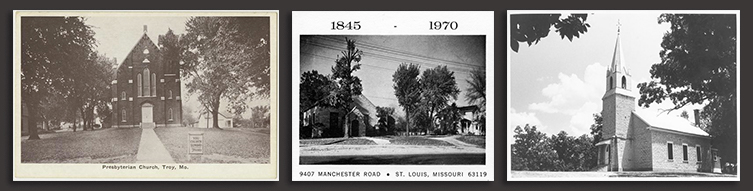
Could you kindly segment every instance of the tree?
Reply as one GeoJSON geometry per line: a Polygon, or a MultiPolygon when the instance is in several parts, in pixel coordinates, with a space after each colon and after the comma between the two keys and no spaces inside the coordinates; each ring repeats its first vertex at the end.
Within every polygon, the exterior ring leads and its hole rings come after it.
{"type": "MultiPolygon", "coordinates": [[[[191,124],[197,123],[198,121],[192,108],[193,107],[183,107],[182,110],[182,122],[184,126],[194,126],[191,124]]],[[[238,116],[240,115],[235,115],[238,116]]]]}
{"type": "Polygon", "coordinates": [[[63,91],[66,83],[71,75],[66,69],[81,63],[85,63],[91,54],[95,43],[94,34],[90,27],[84,23],[84,19],[80,17],[23,17],[20,24],[21,28],[21,92],[22,102],[26,104],[29,112],[29,139],[39,139],[36,127],[41,113],[40,108],[42,101],[54,91],[63,91]]]}
{"type": "Polygon", "coordinates": [[[705,104],[701,116],[707,118],[710,123],[706,129],[712,136],[714,146],[718,148],[723,162],[737,163],[737,99],[736,95],[737,41],[737,28],[736,15],[690,14],[663,14],[659,17],[658,23],[670,23],[670,31],[665,33],[661,46],[663,50],[660,51],[661,62],[653,65],[650,71],[653,81],[639,84],[640,94],[639,105],[645,107],[653,103],[660,103],[668,99],[675,105],[667,111],[677,110],[689,104],[705,104]]]}
{"type": "Polygon", "coordinates": [[[361,80],[352,73],[359,70],[361,65],[359,63],[363,54],[361,50],[357,49],[355,40],[351,40],[346,38],[347,48],[346,50],[341,52],[342,55],[338,57],[335,65],[331,68],[334,81],[336,82],[338,86],[335,90],[335,94],[332,105],[346,113],[342,116],[343,120],[344,137],[349,137],[348,115],[352,109],[354,95],[355,96],[361,95],[362,89],[361,80]]]}
{"type": "Polygon", "coordinates": [[[328,77],[319,73],[315,70],[311,70],[313,71],[308,71],[301,74],[301,82],[299,88],[299,92],[300,102],[299,111],[301,114],[306,111],[306,110],[316,106],[330,106],[334,96],[333,91],[337,88],[337,84],[328,77]]]}
{"type": "Polygon", "coordinates": [[[435,129],[433,120],[436,118],[436,113],[448,105],[448,101],[451,99],[457,99],[457,95],[460,92],[455,81],[454,72],[449,71],[446,66],[438,66],[434,68],[425,70],[422,75],[420,80],[421,94],[422,100],[421,102],[426,108],[431,121],[429,128],[431,130],[435,129]]]}
{"type": "Polygon", "coordinates": [[[393,89],[395,90],[395,94],[398,99],[398,103],[402,106],[406,114],[405,121],[406,119],[406,136],[410,136],[410,119],[412,114],[417,108],[421,99],[421,94],[420,83],[418,77],[420,74],[420,69],[419,65],[415,64],[408,64],[402,63],[398,68],[393,75],[393,89]]]}
{"type": "Polygon", "coordinates": [[[541,170],[552,170],[556,168],[558,162],[560,162],[557,155],[553,149],[551,144],[551,140],[547,137],[545,133],[539,132],[535,126],[530,126],[526,123],[525,127],[516,126],[514,131],[515,135],[514,136],[515,142],[511,147],[511,166],[512,170],[530,170],[534,171],[541,170]]]}
{"type": "Polygon", "coordinates": [[[596,146],[592,143],[594,138],[585,134],[584,134],[575,139],[573,152],[577,153],[578,159],[572,161],[575,168],[571,170],[580,171],[587,171],[597,166],[598,155],[598,151],[596,146]]]}
{"type": "Polygon", "coordinates": [[[97,116],[104,118],[105,115],[109,116],[109,107],[111,104],[111,82],[113,79],[115,71],[113,67],[115,64],[111,59],[104,55],[93,52],[85,63],[67,68],[71,74],[68,86],[70,100],[73,99],[74,107],[81,113],[83,125],[82,130],[92,130],[97,116]],[[87,75],[79,75],[83,73],[87,75]]]}
{"type": "Polygon", "coordinates": [[[602,140],[603,118],[600,113],[595,113],[594,115],[593,113],[594,122],[595,123],[591,125],[590,130],[590,135],[593,136],[593,142],[592,144],[594,145],[601,141],[603,141],[602,140]]]}
{"type": "Polygon", "coordinates": [[[457,132],[457,128],[459,125],[460,121],[462,118],[460,111],[457,106],[456,103],[452,103],[451,105],[446,107],[439,112],[438,116],[440,120],[440,130],[439,134],[456,134],[457,132]]]}
{"type": "Polygon", "coordinates": [[[525,42],[530,46],[539,42],[543,38],[547,37],[550,32],[550,28],[553,26],[560,35],[563,40],[566,36],[571,42],[574,37],[578,37],[582,34],[586,33],[590,24],[586,23],[587,14],[572,14],[563,19],[560,19],[561,14],[514,14],[510,16],[510,46],[514,52],[518,52],[520,42],[525,42]]]}
{"type": "Polygon", "coordinates": [[[269,113],[270,107],[265,105],[266,106],[255,106],[251,108],[252,114],[250,118],[254,128],[269,128],[270,120],[269,113]]]}
{"type": "Polygon", "coordinates": [[[476,68],[471,72],[470,79],[466,79],[466,81],[470,86],[466,90],[466,94],[465,92],[466,99],[469,103],[476,104],[480,113],[475,120],[479,123],[481,128],[482,132],[485,132],[486,103],[485,94],[486,96],[485,85],[486,80],[485,75],[485,71],[481,70],[480,68],[476,68]]]}
{"type": "MultiPolygon", "coordinates": [[[[186,24],[186,34],[179,38],[178,42],[182,47],[182,58],[181,73],[184,78],[191,79],[186,85],[189,93],[199,93],[198,99],[206,110],[213,115],[213,127],[219,128],[218,121],[219,106],[222,99],[229,101],[230,110],[237,115],[244,113],[249,99],[269,97],[270,87],[270,79],[269,74],[270,70],[269,27],[269,19],[258,17],[192,17],[186,24]]],[[[163,47],[169,47],[173,45],[162,44],[163,47]]]]}
{"type": "Polygon", "coordinates": [[[378,122],[377,121],[377,126],[380,130],[380,134],[393,134],[395,126],[395,120],[393,116],[395,109],[391,107],[378,107],[380,106],[376,107],[378,122]]]}
{"type": "Polygon", "coordinates": [[[580,153],[576,152],[575,138],[570,136],[564,131],[560,131],[557,135],[552,135],[550,139],[551,140],[552,148],[558,156],[559,161],[561,161],[555,168],[555,170],[572,170],[576,168],[576,162],[581,158],[578,154],[580,153]]]}

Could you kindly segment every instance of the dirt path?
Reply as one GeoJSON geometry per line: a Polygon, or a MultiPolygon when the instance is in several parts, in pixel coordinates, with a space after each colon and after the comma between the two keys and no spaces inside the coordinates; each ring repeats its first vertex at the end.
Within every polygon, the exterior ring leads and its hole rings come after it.
{"type": "Polygon", "coordinates": [[[429,138],[431,139],[443,141],[447,142],[456,146],[463,147],[477,147],[479,146],[467,143],[457,140],[457,138],[461,136],[457,135],[454,135],[454,136],[445,137],[435,138],[429,138]]]}
{"type": "Polygon", "coordinates": [[[360,138],[370,140],[374,142],[378,145],[389,145],[391,144],[389,140],[382,139],[380,138],[364,137],[358,137],[360,138]]]}

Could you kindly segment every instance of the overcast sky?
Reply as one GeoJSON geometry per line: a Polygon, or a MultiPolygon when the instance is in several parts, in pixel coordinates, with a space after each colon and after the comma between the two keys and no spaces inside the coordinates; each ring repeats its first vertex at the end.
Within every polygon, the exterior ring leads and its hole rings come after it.
{"type": "MultiPolygon", "coordinates": [[[[94,37],[97,41],[97,45],[96,50],[100,53],[117,59],[118,64],[121,64],[124,59],[140,38],[144,33],[144,25],[147,25],[147,34],[154,44],[158,46],[158,36],[167,33],[168,29],[172,29],[176,35],[185,34],[185,24],[189,17],[161,16],[140,17],[136,16],[120,17],[98,16],[90,16],[86,18],[86,24],[91,26],[95,33],[94,37]]],[[[197,112],[201,109],[200,104],[197,100],[198,95],[189,95],[186,86],[187,80],[182,79],[182,93],[183,107],[189,107],[193,112],[197,112]]],[[[249,106],[264,105],[269,105],[269,101],[265,99],[263,100],[254,100],[249,102],[249,106]]],[[[225,110],[227,101],[223,100],[221,106],[221,111],[225,110]]],[[[242,115],[247,118],[251,116],[248,111],[242,115]]]]}
{"type": "Polygon", "coordinates": [[[455,80],[460,91],[455,101],[458,106],[465,106],[470,104],[465,100],[465,93],[469,85],[465,80],[470,78],[470,72],[475,68],[483,68],[485,64],[485,36],[391,36],[385,35],[355,36],[320,35],[322,36],[301,36],[300,49],[300,73],[315,70],[324,75],[332,74],[331,69],[334,65],[336,59],[346,48],[345,38],[356,40],[356,47],[364,52],[360,64],[362,64],[361,69],[353,73],[362,80],[363,90],[362,94],[366,96],[375,106],[390,107],[396,108],[396,113],[403,115],[404,111],[399,105],[394,92],[392,76],[401,63],[410,63],[419,64],[422,72],[427,69],[446,65],[450,71],[454,72],[455,80]]]}
{"type": "MultiPolygon", "coordinates": [[[[536,125],[539,130],[550,135],[563,131],[576,136],[588,133],[593,120],[592,114],[601,112],[603,106],[601,99],[605,92],[607,66],[610,65],[616,42],[618,19],[621,24],[621,40],[624,62],[632,75],[633,93],[638,94],[638,83],[650,81],[650,66],[661,61],[659,55],[663,34],[669,30],[669,24],[657,24],[659,13],[637,12],[631,14],[603,12],[589,14],[587,21],[591,26],[586,33],[570,42],[567,38],[561,39],[554,30],[537,44],[530,46],[522,42],[518,53],[507,47],[510,63],[510,104],[508,110],[508,124],[510,128],[527,124],[536,125]]],[[[637,107],[638,96],[636,99],[636,109],[655,111],[672,107],[671,101],[666,101],[659,105],[655,104],[647,109],[637,107]]],[[[678,116],[685,109],[692,116],[692,110],[701,106],[691,106],[665,115],[678,116]]]]}

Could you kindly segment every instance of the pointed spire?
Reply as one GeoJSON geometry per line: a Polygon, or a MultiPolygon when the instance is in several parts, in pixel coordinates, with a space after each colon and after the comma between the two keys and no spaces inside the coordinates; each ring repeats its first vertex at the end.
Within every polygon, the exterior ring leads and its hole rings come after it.
{"type": "Polygon", "coordinates": [[[614,51],[612,63],[610,67],[612,72],[620,72],[627,73],[627,69],[624,65],[624,60],[622,56],[622,52],[620,40],[620,29],[621,23],[620,25],[619,20],[617,25],[618,29],[617,38],[614,51]]]}
{"type": "Polygon", "coordinates": [[[147,25],[143,25],[143,31],[146,35],[147,31],[147,25]]]}

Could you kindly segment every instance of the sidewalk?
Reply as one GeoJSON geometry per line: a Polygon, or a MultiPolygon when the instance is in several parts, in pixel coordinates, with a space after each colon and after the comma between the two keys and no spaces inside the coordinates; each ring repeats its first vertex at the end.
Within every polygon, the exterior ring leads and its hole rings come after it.
{"type": "Polygon", "coordinates": [[[144,128],[142,131],[141,141],[140,142],[138,152],[136,158],[138,163],[174,163],[174,161],[152,128],[144,128]]]}

